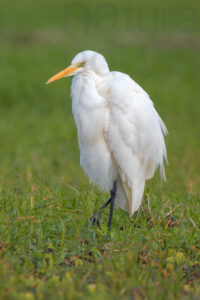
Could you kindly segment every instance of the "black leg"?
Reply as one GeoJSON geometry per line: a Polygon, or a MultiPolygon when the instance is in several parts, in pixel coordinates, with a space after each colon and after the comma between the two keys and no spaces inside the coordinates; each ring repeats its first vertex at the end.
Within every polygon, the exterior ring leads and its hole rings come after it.
{"type": "Polygon", "coordinates": [[[107,207],[110,202],[111,202],[111,198],[99,209],[101,210],[107,207]]]}
{"type": "Polygon", "coordinates": [[[116,193],[117,187],[116,180],[113,185],[113,187],[111,191],[111,197],[110,212],[108,225],[108,229],[111,230],[112,218],[113,214],[114,204],[116,193]]]}
{"type": "Polygon", "coordinates": [[[102,212],[102,210],[108,206],[110,203],[110,211],[108,227],[110,231],[111,227],[112,219],[114,204],[114,203],[116,192],[117,187],[116,182],[114,182],[113,187],[111,191],[111,196],[107,202],[100,208],[99,212],[93,215],[90,219],[91,223],[92,221],[93,226],[97,225],[98,228],[100,228],[99,216],[102,212]]]}

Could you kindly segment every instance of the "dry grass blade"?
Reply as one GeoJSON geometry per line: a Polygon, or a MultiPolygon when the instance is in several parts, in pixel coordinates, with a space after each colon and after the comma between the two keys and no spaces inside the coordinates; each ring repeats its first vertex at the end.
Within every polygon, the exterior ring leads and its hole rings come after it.
{"type": "Polygon", "coordinates": [[[167,200],[163,206],[162,213],[163,215],[164,213],[164,212],[166,208],[167,206],[168,208],[169,200],[167,200]]]}
{"type": "Polygon", "coordinates": [[[196,224],[191,217],[188,217],[188,218],[193,225],[196,230],[197,228],[197,231],[200,231],[200,230],[196,224]]]}
{"type": "Polygon", "coordinates": [[[169,212],[165,215],[165,218],[172,215],[172,213],[181,205],[179,204],[173,208],[171,208],[169,212]]]}

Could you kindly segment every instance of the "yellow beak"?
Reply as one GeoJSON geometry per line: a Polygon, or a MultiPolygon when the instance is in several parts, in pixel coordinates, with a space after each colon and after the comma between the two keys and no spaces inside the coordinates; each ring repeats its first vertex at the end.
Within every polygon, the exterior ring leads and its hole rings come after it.
{"type": "Polygon", "coordinates": [[[73,72],[75,72],[78,68],[79,70],[79,67],[75,65],[72,65],[68,67],[55,75],[49,79],[46,83],[47,84],[51,83],[52,82],[61,78],[66,77],[73,74],[73,72]]]}

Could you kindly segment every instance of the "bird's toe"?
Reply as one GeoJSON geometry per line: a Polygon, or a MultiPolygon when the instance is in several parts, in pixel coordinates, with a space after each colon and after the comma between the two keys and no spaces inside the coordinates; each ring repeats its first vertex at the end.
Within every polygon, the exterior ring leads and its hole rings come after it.
{"type": "Polygon", "coordinates": [[[93,226],[96,226],[100,229],[101,228],[99,220],[99,217],[100,213],[96,213],[98,214],[94,214],[90,219],[90,221],[91,221],[93,226]]]}

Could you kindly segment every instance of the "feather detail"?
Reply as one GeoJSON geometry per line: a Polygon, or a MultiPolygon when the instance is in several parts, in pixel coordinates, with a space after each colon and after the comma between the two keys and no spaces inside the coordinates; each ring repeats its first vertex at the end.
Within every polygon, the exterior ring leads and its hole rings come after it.
{"type": "Polygon", "coordinates": [[[164,165],[164,161],[167,160],[167,154],[163,134],[168,133],[165,126],[155,109],[153,103],[149,97],[130,77],[118,72],[114,72],[109,88],[110,92],[109,99],[109,126],[106,130],[106,138],[109,149],[112,153],[121,181],[128,205],[124,205],[124,194],[121,198],[122,203],[121,206],[117,198],[117,206],[128,208],[130,216],[138,209],[141,203],[142,199],[146,180],[152,178],[157,167],[160,166],[160,170],[163,178],[165,178],[164,165]]]}

